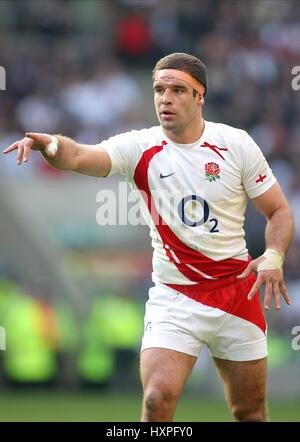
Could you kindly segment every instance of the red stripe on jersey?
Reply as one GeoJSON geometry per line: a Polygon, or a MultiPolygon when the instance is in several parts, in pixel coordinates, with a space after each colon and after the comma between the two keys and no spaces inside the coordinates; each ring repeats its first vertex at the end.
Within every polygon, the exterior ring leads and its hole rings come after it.
{"type": "Polygon", "coordinates": [[[201,303],[221,310],[246,320],[256,325],[262,330],[265,335],[266,331],[266,322],[262,310],[260,300],[259,291],[255,294],[254,298],[250,301],[247,300],[247,296],[251,289],[256,279],[256,274],[252,274],[245,280],[237,280],[235,276],[228,278],[212,282],[210,281],[193,285],[186,286],[173,284],[163,284],[201,303]]]}
{"type": "MultiPolygon", "coordinates": [[[[134,175],[134,180],[143,197],[160,236],[162,240],[163,246],[169,259],[186,278],[193,282],[204,282],[208,279],[185,265],[188,264],[192,266],[197,270],[214,278],[225,278],[231,275],[236,275],[243,272],[249,262],[232,258],[219,261],[216,261],[197,251],[191,248],[181,241],[164,221],[157,211],[149,186],[148,179],[148,171],[150,162],[157,153],[161,152],[167,143],[164,140],[160,146],[153,146],[144,152],[136,167],[134,175]]],[[[214,286],[214,280],[209,280],[210,287],[214,286]]]]}

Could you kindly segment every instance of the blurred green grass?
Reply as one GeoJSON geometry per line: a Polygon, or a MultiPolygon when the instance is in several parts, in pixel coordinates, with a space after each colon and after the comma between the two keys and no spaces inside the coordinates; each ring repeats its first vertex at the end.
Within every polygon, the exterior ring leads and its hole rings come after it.
{"type": "MultiPolygon", "coordinates": [[[[14,422],[18,421],[27,422],[77,422],[138,422],[140,417],[141,399],[140,393],[133,395],[126,395],[91,393],[34,392],[28,391],[24,392],[3,392],[0,396],[0,422],[14,422]]],[[[183,397],[178,405],[174,421],[180,422],[228,422],[232,420],[226,405],[223,401],[199,399],[183,397]]],[[[300,402],[274,401],[269,404],[271,420],[284,422],[300,421],[300,402]]]]}

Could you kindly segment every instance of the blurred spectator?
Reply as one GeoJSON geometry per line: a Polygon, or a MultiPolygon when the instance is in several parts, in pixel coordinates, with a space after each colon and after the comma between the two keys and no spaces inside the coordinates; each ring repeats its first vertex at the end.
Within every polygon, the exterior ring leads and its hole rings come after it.
{"type": "Polygon", "coordinates": [[[116,48],[121,58],[125,61],[145,61],[151,54],[153,42],[150,26],[148,19],[140,10],[135,10],[121,16],[117,24],[116,39],[116,48]]]}
{"type": "Polygon", "coordinates": [[[62,107],[71,117],[78,121],[83,128],[92,129],[105,129],[109,132],[115,131],[115,127],[119,126],[123,116],[135,109],[137,116],[141,105],[141,94],[135,80],[119,67],[116,61],[107,59],[105,65],[100,64],[95,67],[93,78],[83,82],[78,77],[61,89],[60,96],[62,107]]]}

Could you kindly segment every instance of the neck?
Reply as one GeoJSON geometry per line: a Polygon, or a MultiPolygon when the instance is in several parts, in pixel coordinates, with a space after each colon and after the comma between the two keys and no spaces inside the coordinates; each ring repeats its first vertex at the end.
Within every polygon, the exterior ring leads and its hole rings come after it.
{"type": "Polygon", "coordinates": [[[168,130],[162,127],[162,129],[166,136],[171,140],[176,143],[183,144],[189,144],[197,141],[202,135],[204,131],[205,126],[205,122],[201,117],[200,123],[199,120],[195,126],[196,127],[187,127],[182,131],[178,132],[176,131],[168,130]]]}

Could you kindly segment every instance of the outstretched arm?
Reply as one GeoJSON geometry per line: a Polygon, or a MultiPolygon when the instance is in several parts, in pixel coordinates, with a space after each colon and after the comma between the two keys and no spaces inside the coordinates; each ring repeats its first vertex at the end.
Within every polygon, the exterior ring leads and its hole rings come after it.
{"type": "Polygon", "coordinates": [[[69,170],[88,175],[102,177],[106,176],[109,172],[111,168],[111,161],[107,152],[100,146],[80,144],[69,138],[64,136],[58,135],[54,137],[57,141],[57,151],[47,148],[52,141],[53,137],[49,134],[35,133],[26,133],[24,138],[14,143],[3,151],[4,154],[17,150],[17,164],[29,161],[31,150],[39,150],[47,162],[54,167],[63,170],[69,170]]]}
{"type": "Polygon", "coordinates": [[[280,309],[280,299],[282,294],[287,304],[291,303],[284,281],[282,269],[282,265],[285,255],[294,236],[294,222],[292,213],[287,201],[278,183],[275,183],[269,190],[252,200],[257,209],[267,218],[267,222],[265,234],[266,252],[261,256],[250,262],[248,266],[242,274],[237,277],[240,279],[248,277],[251,272],[258,271],[257,279],[248,295],[248,299],[251,300],[260,287],[265,283],[264,309],[268,310],[271,299],[273,296],[276,309],[280,309]]]}

